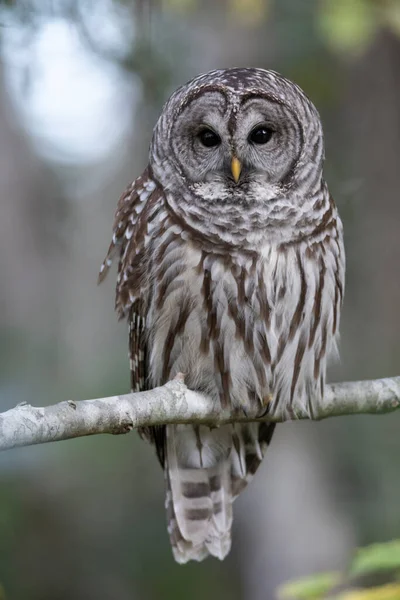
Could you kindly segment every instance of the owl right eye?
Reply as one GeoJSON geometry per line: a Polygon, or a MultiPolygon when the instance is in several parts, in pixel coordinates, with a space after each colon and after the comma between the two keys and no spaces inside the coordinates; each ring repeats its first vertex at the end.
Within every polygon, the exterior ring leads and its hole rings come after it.
{"type": "Polygon", "coordinates": [[[208,128],[203,128],[198,135],[200,141],[205,147],[209,148],[218,146],[221,142],[221,139],[219,135],[212,130],[208,128]]]}

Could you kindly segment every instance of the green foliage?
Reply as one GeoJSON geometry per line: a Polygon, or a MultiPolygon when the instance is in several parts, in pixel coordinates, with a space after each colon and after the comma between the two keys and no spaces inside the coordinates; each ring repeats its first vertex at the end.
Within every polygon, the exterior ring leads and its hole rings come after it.
{"type": "Polygon", "coordinates": [[[400,585],[396,584],[389,584],[369,589],[357,589],[337,595],[329,596],[333,600],[400,600],[400,585]]]}
{"type": "Polygon", "coordinates": [[[279,591],[279,600],[319,600],[340,581],[340,573],[322,573],[312,576],[303,578],[295,582],[292,582],[283,586],[279,591]]]}
{"type": "Polygon", "coordinates": [[[341,575],[337,573],[325,573],[319,574],[286,584],[278,592],[278,600],[396,600],[400,600],[400,539],[380,544],[375,544],[357,551],[352,560],[347,573],[341,575]]]}
{"type": "Polygon", "coordinates": [[[349,576],[355,576],[364,575],[373,572],[392,569],[397,569],[399,578],[400,580],[400,540],[394,540],[390,542],[372,545],[358,550],[352,562],[349,572],[349,576]]]}
{"type": "Polygon", "coordinates": [[[381,28],[389,28],[400,36],[400,3],[396,0],[388,0],[381,2],[374,0],[330,0],[325,0],[321,3],[317,19],[318,25],[323,38],[332,49],[346,55],[362,53],[381,28]]]}

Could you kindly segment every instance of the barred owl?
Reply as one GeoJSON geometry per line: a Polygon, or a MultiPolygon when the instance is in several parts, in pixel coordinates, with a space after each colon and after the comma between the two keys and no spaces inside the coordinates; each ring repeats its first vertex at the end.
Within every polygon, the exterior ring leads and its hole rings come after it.
{"type": "MultiPolygon", "coordinates": [[[[118,314],[129,321],[129,344],[132,391],[138,391],[160,386],[182,371],[188,388],[208,394],[218,405],[240,411],[277,411],[293,419],[299,406],[313,417],[313,407],[324,392],[327,357],[335,352],[344,284],[344,256],[342,224],[323,177],[323,135],[318,111],[298,86],[272,71],[250,68],[216,70],[197,77],[174,92],[165,105],[153,133],[148,166],[119,199],[112,241],[98,279],[103,280],[115,255],[120,259],[115,301],[118,314]]],[[[212,429],[202,425],[172,425],[152,427],[140,432],[154,445],[165,474],[168,529],[175,559],[181,563],[213,555],[223,560],[231,546],[232,503],[254,475],[272,438],[274,423],[237,423],[212,429]]]]}

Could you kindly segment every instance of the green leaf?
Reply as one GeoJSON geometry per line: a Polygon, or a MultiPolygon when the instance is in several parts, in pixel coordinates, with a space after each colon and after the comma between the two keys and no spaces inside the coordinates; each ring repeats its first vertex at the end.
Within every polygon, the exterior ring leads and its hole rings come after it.
{"type": "Polygon", "coordinates": [[[350,576],[357,576],[380,570],[383,570],[399,568],[400,573],[400,540],[393,540],[391,542],[376,544],[358,550],[352,562],[349,573],[350,576]]]}
{"type": "Polygon", "coordinates": [[[334,597],[330,600],[400,600],[400,584],[387,584],[387,585],[366,589],[352,590],[334,597]]]}
{"type": "Polygon", "coordinates": [[[338,584],[341,578],[340,574],[335,572],[329,573],[322,573],[301,579],[297,581],[286,584],[278,590],[278,596],[279,600],[320,600],[334,585],[338,584]]]}

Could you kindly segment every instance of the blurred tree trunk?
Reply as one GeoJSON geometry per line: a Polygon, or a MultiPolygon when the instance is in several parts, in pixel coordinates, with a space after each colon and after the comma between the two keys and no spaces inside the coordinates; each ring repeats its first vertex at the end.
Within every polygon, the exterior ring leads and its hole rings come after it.
{"type": "Polygon", "coordinates": [[[239,556],[238,565],[244,581],[246,600],[262,600],[275,598],[276,588],[285,581],[321,570],[344,569],[349,551],[354,545],[350,516],[339,509],[332,491],[331,471],[327,466],[327,457],[323,449],[323,428],[329,436],[329,426],[298,422],[279,426],[259,472],[246,493],[238,501],[236,552],[239,556]]]}
{"type": "MultiPolygon", "coordinates": [[[[346,295],[342,325],[342,360],[341,379],[379,377],[399,371],[400,357],[400,321],[398,316],[400,303],[400,200],[400,67],[400,39],[388,30],[381,30],[364,55],[347,70],[347,91],[344,95],[340,133],[337,142],[341,148],[347,148],[349,177],[358,179],[360,183],[349,204],[344,206],[342,212],[345,216],[345,240],[347,251],[346,295]]],[[[342,420],[341,443],[337,449],[336,467],[338,476],[350,490],[351,498],[347,508],[354,511],[353,520],[358,532],[357,543],[362,544],[392,538],[396,533],[392,524],[397,522],[400,488],[398,484],[397,467],[389,458],[398,452],[396,445],[400,423],[399,414],[377,419],[360,418],[342,420]],[[386,506],[384,511],[377,510],[377,506],[386,506]]]]}
{"type": "Polygon", "coordinates": [[[400,322],[399,316],[400,296],[400,136],[400,38],[383,29],[363,58],[352,67],[349,73],[347,102],[344,108],[344,125],[342,139],[352,145],[351,153],[352,161],[349,167],[362,181],[353,210],[354,220],[347,230],[348,277],[344,332],[347,351],[346,364],[351,376],[374,377],[396,372],[399,366],[400,350],[400,322]]]}
{"type": "Polygon", "coordinates": [[[62,239],[65,214],[64,199],[54,176],[35,154],[27,135],[20,128],[17,116],[9,98],[4,77],[4,63],[0,62],[0,177],[2,188],[2,196],[0,202],[0,269],[1,277],[0,300],[0,328],[2,340],[0,347],[3,368],[14,363],[19,365],[19,382],[23,381],[27,372],[35,373],[36,368],[34,347],[47,348],[49,358],[46,373],[36,373],[37,380],[47,378],[51,381],[54,375],[57,361],[56,345],[59,328],[59,299],[62,277],[62,239]]]}

